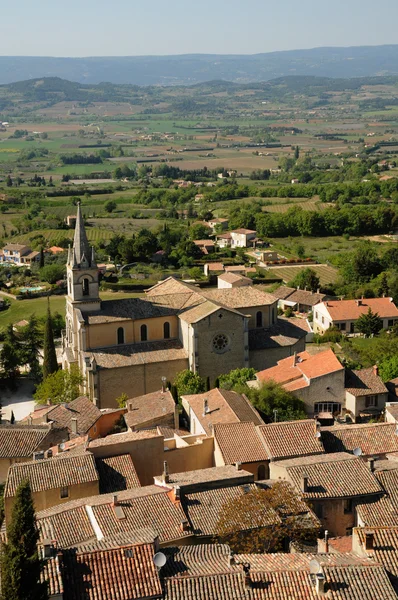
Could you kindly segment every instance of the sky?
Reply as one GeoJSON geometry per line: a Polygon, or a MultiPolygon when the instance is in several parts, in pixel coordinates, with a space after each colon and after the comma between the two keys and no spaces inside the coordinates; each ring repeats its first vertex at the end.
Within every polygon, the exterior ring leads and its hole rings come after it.
{"type": "Polygon", "coordinates": [[[398,44],[398,0],[385,0],[379,4],[372,0],[264,0],[71,0],[62,2],[58,0],[14,0],[6,3],[2,16],[2,32],[0,38],[0,56],[120,56],[185,54],[190,53],[247,54],[326,46],[346,46],[398,44]]]}

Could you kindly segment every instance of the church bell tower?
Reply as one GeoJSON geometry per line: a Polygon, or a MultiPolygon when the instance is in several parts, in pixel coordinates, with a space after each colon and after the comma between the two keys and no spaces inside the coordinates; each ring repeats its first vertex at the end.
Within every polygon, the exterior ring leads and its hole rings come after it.
{"type": "Polygon", "coordinates": [[[94,248],[89,246],[81,211],[80,203],[77,204],[77,214],[73,247],[68,249],[67,274],[67,304],[71,304],[82,311],[93,311],[100,310],[101,304],[99,296],[99,279],[98,268],[95,259],[94,248]]]}

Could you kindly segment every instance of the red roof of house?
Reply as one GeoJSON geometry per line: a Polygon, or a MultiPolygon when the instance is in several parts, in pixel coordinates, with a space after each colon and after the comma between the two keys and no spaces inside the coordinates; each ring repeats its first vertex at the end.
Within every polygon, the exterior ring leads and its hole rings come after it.
{"type": "Polygon", "coordinates": [[[325,307],[333,321],[357,320],[362,314],[367,314],[369,308],[375,313],[376,313],[382,318],[398,318],[398,309],[391,298],[370,298],[372,299],[352,300],[347,300],[327,301],[322,303],[325,307]]]}
{"type": "Polygon", "coordinates": [[[308,380],[339,371],[344,369],[332,350],[328,349],[315,355],[311,355],[306,351],[300,353],[296,356],[291,356],[278,362],[277,366],[261,371],[256,374],[257,379],[262,382],[273,380],[278,383],[285,384],[287,389],[293,390],[308,386],[308,380]]]}

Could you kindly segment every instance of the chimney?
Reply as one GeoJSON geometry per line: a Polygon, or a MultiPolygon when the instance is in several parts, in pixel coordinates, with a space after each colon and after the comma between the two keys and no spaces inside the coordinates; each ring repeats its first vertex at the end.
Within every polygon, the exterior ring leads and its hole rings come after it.
{"type": "Polygon", "coordinates": [[[180,528],[181,532],[185,532],[189,530],[189,524],[187,520],[185,520],[180,523],[180,528]]]}
{"type": "Polygon", "coordinates": [[[374,533],[372,532],[366,532],[365,535],[365,550],[369,551],[373,550],[374,546],[374,533]]]}
{"type": "Polygon", "coordinates": [[[242,463],[240,462],[236,462],[235,465],[237,471],[243,470],[242,469],[242,463]]]}
{"type": "Polygon", "coordinates": [[[209,412],[208,400],[206,397],[203,401],[203,416],[206,416],[209,412]]]}
{"type": "Polygon", "coordinates": [[[301,490],[303,493],[307,493],[308,491],[308,475],[302,475],[301,482],[301,490]]]}
{"type": "Polygon", "coordinates": [[[250,563],[245,563],[243,564],[244,578],[244,584],[246,589],[251,589],[252,585],[252,583],[250,573],[250,563]]]}
{"type": "Polygon", "coordinates": [[[52,557],[54,548],[52,540],[48,539],[44,539],[42,543],[43,547],[43,557],[44,559],[48,559],[52,557]]]}
{"type": "Polygon", "coordinates": [[[118,497],[117,495],[113,495],[113,497],[112,506],[114,507],[118,506],[118,497]]]}
{"type": "Polygon", "coordinates": [[[317,289],[316,293],[319,294],[320,294],[320,288],[317,288],[317,289]]]}
{"type": "Polygon", "coordinates": [[[47,454],[47,458],[52,458],[53,456],[53,452],[51,448],[49,450],[48,448],[47,454]]]}
{"type": "Polygon", "coordinates": [[[324,572],[320,572],[316,574],[316,584],[315,582],[316,589],[316,593],[319,595],[323,595],[325,592],[325,577],[323,573],[324,572]]]}
{"type": "Polygon", "coordinates": [[[328,530],[325,530],[324,538],[325,548],[325,552],[328,553],[329,551],[329,534],[328,530]]]}
{"type": "Polygon", "coordinates": [[[373,458],[369,458],[368,460],[368,464],[369,470],[373,473],[375,469],[374,465],[375,461],[375,459],[373,458]]]}
{"type": "Polygon", "coordinates": [[[78,432],[78,421],[76,417],[73,417],[71,420],[71,430],[73,434],[77,434],[78,432]]]}
{"type": "Polygon", "coordinates": [[[166,385],[167,381],[166,377],[163,376],[161,379],[162,381],[162,389],[161,387],[162,393],[164,393],[166,392],[166,385]]]}
{"type": "Polygon", "coordinates": [[[234,554],[232,550],[230,550],[229,557],[229,566],[233,566],[235,565],[235,561],[234,554]]]}
{"type": "Polygon", "coordinates": [[[297,364],[297,353],[295,350],[294,355],[293,366],[295,367],[297,364]]]}
{"type": "Polygon", "coordinates": [[[362,301],[361,299],[357,299],[356,302],[357,306],[361,306],[362,305],[362,301]]]}
{"type": "Polygon", "coordinates": [[[375,376],[379,376],[379,370],[378,365],[374,365],[373,368],[373,373],[375,376]]]}
{"type": "Polygon", "coordinates": [[[167,461],[164,461],[163,475],[163,479],[164,483],[169,483],[170,478],[169,477],[168,465],[167,461]]]}
{"type": "Polygon", "coordinates": [[[174,497],[176,501],[180,501],[181,497],[180,490],[180,486],[176,486],[174,489],[174,497]]]}

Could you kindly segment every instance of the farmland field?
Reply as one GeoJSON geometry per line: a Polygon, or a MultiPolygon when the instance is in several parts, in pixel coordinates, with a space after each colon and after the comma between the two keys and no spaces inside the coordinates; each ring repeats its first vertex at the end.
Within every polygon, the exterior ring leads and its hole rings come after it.
{"type": "Polygon", "coordinates": [[[273,276],[282,278],[283,282],[287,283],[294,279],[297,274],[304,269],[309,267],[316,272],[320,279],[320,284],[324,286],[336,282],[338,275],[337,269],[328,265],[305,265],[303,266],[290,266],[272,267],[267,270],[269,276],[273,276]]]}

